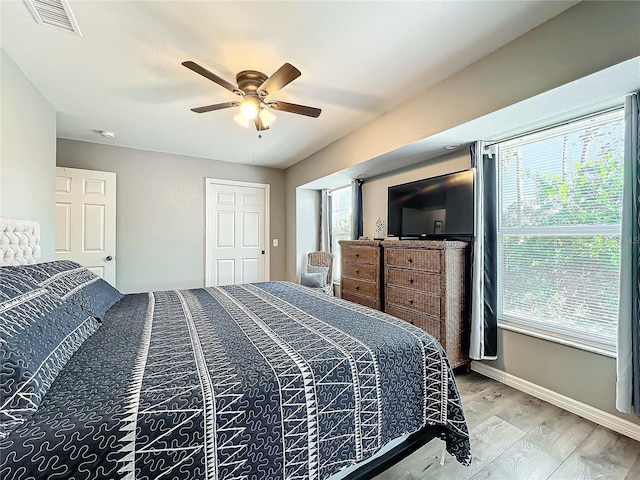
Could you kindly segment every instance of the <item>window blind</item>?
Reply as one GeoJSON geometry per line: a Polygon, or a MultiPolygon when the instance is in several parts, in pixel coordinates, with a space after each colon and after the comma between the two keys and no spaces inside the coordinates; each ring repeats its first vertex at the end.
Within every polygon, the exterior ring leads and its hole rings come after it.
{"type": "Polygon", "coordinates": [[[614,345],[617,321],[624,126],[622,111],[616,111],[499,144],[498,247],[499,316],[517,322],[549,327],[551,332],[561,330],[572,336],[596,338],[604,345],[614,345]]]}

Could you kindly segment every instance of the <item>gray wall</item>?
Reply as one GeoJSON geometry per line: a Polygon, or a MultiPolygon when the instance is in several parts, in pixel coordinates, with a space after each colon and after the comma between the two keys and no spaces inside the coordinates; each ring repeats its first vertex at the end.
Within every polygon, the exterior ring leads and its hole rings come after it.
{"type": "MultiPolygon", "coordinates": [[[[342,138],[286,170],[287,279],[295,279],[298,265],[297,230],[307,228],[305,223],[295,223],[301,216],[296,213],[296,189],[300,186],[454,127],[640,55],[640,30],[638,26],[640,2],[582,2],[438,84],[425,90],[405,103],[342,138]]],[[[500,331],[498,361],[487,363],[491,366],[615,415],[629,419],[615,410],[615,359],[507,331],[500,331]]],[[[363,186],[364,206],[364,233],[371,237],[375,218],[387,213],[381,196],[374,193],[376,187],[372,182],[363,186]]]]}
{"type": "Polygon", "coordinates": [[[39,221],[42,231],[41,237],[42,261],[54,260],[55,250],[55,187],[54,183],[56,160],[56,112],[5,51],[1,49],[0,54],[0,192],[0,216],[39,221]]]}
{"type": "Polygon", "coordinates": [[[307,256],[308,252],[318,251],[320,246],[320,220],[321,198],[321,192],[318,190],[298,188],[296,192],[297,215],[296,224],[305,226],[305,228],[297,228],[296,243],[298,249],[297,260],[297,271],[302,272],[306,270],[307,256]]]}
{"type": "Polygon", "coordinates": [[[582,2],[564,12],[441,82],[418,93],[406,102],[359,128],[286,170],[286,201],[287,279],[295,279],[297,266],[296,229],[307,225],[296,225],[296,188],[318,179],[434,135],[622,62],[640,55],[639,2],[582,2]]]}
{"type": "Polygon", "coordinates": [[[633,415],[625,415],[615,410],[616,364],[616,359],[574,348],[504,329],[498,329],[498,361],[483,361],[482,363],[526,380],[532,383],[640,425],[640,418],[633,415]]]}
{"type": "Polygon", "coordinates": [[[117,176],[117,288],[126,293],[152,290],[200,287],[204,285],[205,213],[205,181],[206,177],[270,184],[270,236],[279,239],[279,247],[270,247],[270,274],[272,280],[284,280],[284,172],[277,169],[223,162],[213,160],[68,140],[58,139],[57,164],[61,166],[115,172],[117,176]]]}

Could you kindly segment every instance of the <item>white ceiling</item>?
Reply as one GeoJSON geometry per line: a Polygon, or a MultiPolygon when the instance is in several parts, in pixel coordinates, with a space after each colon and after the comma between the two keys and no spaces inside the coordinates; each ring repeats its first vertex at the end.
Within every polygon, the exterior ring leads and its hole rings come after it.
{"type": "Polygon", "coordinates": [[[458,71],[579,2],[543,1],[302,2],[134,1],[70,1],[83,37],[51,27],[37,24],[23,1],[1,1],[1,45],[57,111],[58,137],[281,168],[288,167],[389,110],[406,99],[458,71]],[[259,139],[254,129],[244,129],[233,121],[235,108],[198,115],[189,108],[236,99],[230,92],[181,66],[184,60],[193,60],[233,83],[237,72],[251,68],[270,75],[286,61],[300,69],[303,75],[272,98],[322,108],[322,115],[316,119],[281,112],[270,130],[259,139]],[[108,141],[94,133],[96,129],[115,131],[117,138],[108,141]]]}

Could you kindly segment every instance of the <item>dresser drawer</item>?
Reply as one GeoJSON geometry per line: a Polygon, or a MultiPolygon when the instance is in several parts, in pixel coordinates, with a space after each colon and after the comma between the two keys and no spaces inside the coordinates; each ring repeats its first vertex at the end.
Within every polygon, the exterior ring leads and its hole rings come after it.
{"type": "Polygon", "coordinates": [[[426,272],[389,267],[387,271],[386,281],[388,285],[397,286],[417,290],[439,296],[441,295],[441,275],[436,273],[430,273],[426,272]]]}
{"type": "Polygon", "coordinates": [[[441,250],[402,249],[389,249],[385,251],[385,259],[386,265],[420,270],[439,273],[441,269],[441,250]]]}
{"type": "Polygon", "coordinates": [[[441,323],[439,319],[423,314],[417,313],[413,311],[407,310],[394,306],[389,306],[387,313],[406,321],[420,328],[433,336],[440,341],[441,339],[441,323]]]}
{"type": "Polygon", "coordinates": [[[380,306],[378,302],[375,298],[368,297],[364,297],[359,295],[348,292],[342,292],[341,298],[371,308],[380,310],[380,306]]]}
{"type": "Polygon", "coordinates": [[[343,245],[341,248],[341,256],[344,261],[357,262],[361,263],[374,264],[378,262],[378,248],[374,247],[356,246],[357,247],[343,245]]]}
{"type": "Polygon", "coordinates": [[[377,282],[377,272],[376,265],[370,264],[366,264],[351,262],[344,262],[342,275],[345,277],[349,277],[357,279],[368,280],[373,282],[377,282]]]}
{"type": "Polygon", "coordinates": [[[440,317],[440,297],[412,290],[387,285],[387,303],[390,304],[436,317],[440,317]]]}
{"type": "Polygon", "coordinates": [[[345,277],[342,277],[341,284],[341,291],[376,298],[377,296],[377,285],[374,283],[354,279],[345,277]]]}

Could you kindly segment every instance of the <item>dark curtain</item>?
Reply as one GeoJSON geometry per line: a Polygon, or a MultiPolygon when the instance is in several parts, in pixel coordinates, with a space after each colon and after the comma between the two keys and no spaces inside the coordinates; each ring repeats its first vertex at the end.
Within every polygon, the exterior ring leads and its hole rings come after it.
{"type": "Polygon", "coordinates": [[[352,239],[357,240],[363,235],[363,211],[362,188],[364,181],[360,179],[356,179],[352,181],[352,204],[353,208],[352,227],[352,239]]]}
{"type": "Polygon", "coordinates": [[[496,154],[485,154],[483,142],[477,142],[471,145],[471,166],[476,170],[474,195],[475,201],[475,233],[473,241],[471,269],[472,283],[472,292],[470,357],[477,360],[497,358],[497,217],[496,213],[497,181],[496,154]]]}
{"type": "Polygon", "coordinates": [[[631,294],[632,304],[632,328],[633,350],[632,362],[633,368],[633,397],[632,402],[636,416],[640,416],[640,273],[640,251],[639,247],[640,235],[640,92],[632,96],[634,120],[632,125],[635,137],[633,157],[631,161],[632,165],[631,180],[632,212],[631,238],[632,256],[632,276],[631,280],[632,290],[631,294]]]}
{"type": "Polygon", "coordinates": [[[617,409],[625,413],[634,413],[640,417],[640,255],[639,251],[640,229],[640,91],[625,98],[625,137],[622,224],[621,235],[619,317],[618,324],[616,405],[617,409]]]}

